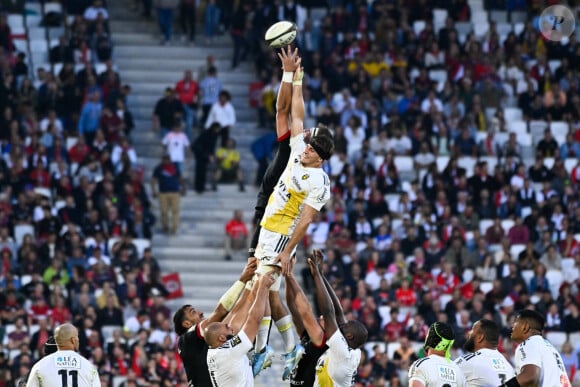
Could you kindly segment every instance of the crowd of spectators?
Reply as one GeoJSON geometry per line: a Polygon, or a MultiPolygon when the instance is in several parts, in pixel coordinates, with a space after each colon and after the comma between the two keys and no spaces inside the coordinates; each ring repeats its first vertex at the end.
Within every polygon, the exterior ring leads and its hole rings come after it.
{"type": "MultiPolygon", "coordinates": [[[[547,315],[547,331],[564,332],[564,336],[580,332],[579,291],[580,245],[576,236],[580,231],[580,202],[577,170],[575,166],[580,138],[579,69],[569,64],[577,63],[580,47],[575,34],[561,42],[547,40],[535,26],[541,10],[553,2],[485,2],[486,10],[504,10],[506,18],[525,15],[518,32],[505,30],[506,23],[489,22],[489,29],[475,33],[464,28],[472,19],[472,6],[466,1],[398,1],[378,0],[370,3],[358,1],[334,1],[331,10],[304,12],[299,3],[285,2],[277,8],[266,1],[237,8],[232,20],[248,20],[245,43],[255,56],[256,75],[264,86],[258,110],[262,126],[273,126],[277,90],[281,72],[275,51],[256,43],[265,29],[279,18],[294,21],[300,26],[296,41],[305,70],[304,93],[308,123],[328,125],[334,129],[336,153],[325,167],[334,182],[331,202],[309,229],[306,245],[326,250],[326,274],[332,281],[347,313],[367,324],[371,341],[382,343],[366,357],[357,376],[358,386],[400,385],[417,352],[407,343],[423,341],[429,325],[437,320],[451,323],[457,334],[455,349],[459,351],[472,324],[483,316],[495,320],[502,328],[501,351],[511,360],[514,348],[509,336],[514,310],[532,307],[547,315]],[[395,358],[380,354],[386,343],[402,342],[395,358]],[[551,128],[564,122],[567,136],[554,136],[551,128]],[[513,129],[516,119],[524,123],[524,135],[513,129]],[[412,164],[410,173],[398,170],[409,158],[412,164]],[[516,117],[504,116],[504,110],[519,113],[516,117]],[[534,132],[532,125],[540,125],[542,130],[534,132]],[[530,134],[534,142],[523,141],[530,134]],[[472,160],[465,169],[464,159],[472,160]]],[[[555,343],[564,351],[569,373],[580,366],[578,342],[555,343]]],[[[309,284],[308,272],[304,272],[304,284],[309,284]]]]}
{"type": "Polygon", "coordinates": [[[175,337],[170,322],[170,310],[164,303],[167,292],[162,284],[160,268],[150,247],[151,230],[155,221],[149,197],[143,184],[143,170],[137,163],[137,156],[129,138],[134,123],[126,100],[132,88],[124,83],[112,60],[106,4],[98,0],[93,2],[75,1],[64,4],[67,12],[60,20],[70,20],[58,44],[50,49],[49,56],[51,67],[30,71],[26,57],[16,51],[6,15],[0,15],[0,357],[0,386],[14,386],[19,378],[24,377],[41,354],[41,348],[58,324],[69,321],[79,327],[80,352],[97,365],[103,386],[111,386],[115,377],[125,377],[125,385],[178,386],[184,379],[180,361],[174,350],[175,337]]]}

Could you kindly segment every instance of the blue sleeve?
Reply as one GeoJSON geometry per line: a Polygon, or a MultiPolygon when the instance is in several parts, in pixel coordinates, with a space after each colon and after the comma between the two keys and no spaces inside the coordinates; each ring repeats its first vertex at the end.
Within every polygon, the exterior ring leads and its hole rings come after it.
{"type": "Polygon", "coordinates": [[[85,123],[87,115],[87,112],[86,105],[82,107],[81,113],[79,119],[78,126],[78,130],[79,134],[83,134],[84,133],[85,123]]]}

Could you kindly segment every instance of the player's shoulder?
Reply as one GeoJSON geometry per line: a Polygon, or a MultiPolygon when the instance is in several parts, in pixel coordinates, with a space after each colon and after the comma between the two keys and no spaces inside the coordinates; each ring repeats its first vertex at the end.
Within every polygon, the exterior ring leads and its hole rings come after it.
{"type": "Polygon", "coordinates": [[[427,367],[432,364],[434,364],[434,361],[429,357],[425,357],[415,361],[411,366],[410,369],[411,372],[418,369],[427,367]]]}
{"type": "Polygon", "coordinates": [[[479,351],[477,351],[472,353],[467,353],[459,357],[455,362],[457,365],[461,365],[470,362],[474,363],[472,362],[478,361],[473,359],[477,359],[483,357],[483,352],[479,351]]]}

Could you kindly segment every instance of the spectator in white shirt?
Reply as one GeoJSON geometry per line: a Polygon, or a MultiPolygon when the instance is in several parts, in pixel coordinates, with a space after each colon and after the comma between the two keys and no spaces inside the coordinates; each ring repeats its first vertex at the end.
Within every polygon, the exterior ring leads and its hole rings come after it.
{"type": "Polygon", "coordinates": [[[47,117],[41,120],[40,124],[39,125],[40,129],[43,133],[46,132],[50,124],[52,124],[53,128],[56,129],[56,134],[61,134],[63,131],[63,126],[62,121],[58,118],[55,110],[51,108],[48,112],[47,117]]]}
{"type": "Polygon", "coordinates": [[[144,329],[149,330],[150,328],[150,319],[148,311],[143,309],[138,311],[137,315],[126,320],[123,329],[125,336],[130,339],[136,336],[140,329],[144,329]]]}
{"type": "Polygon", "coordinates": [[[361,122],[358,116],[351,116],[348,122],[348,124],[345,128],[344,135],[347,141],[347,151],[349,159],[354,162],[353,155],[360,151],[362,147],[363,142],[365,138],[365,133],[364,129],[361,125],[361,122]]]}
{"type": "Polygon", "coordinates": [[[176,120],[171,131],[166,134],[162,140],[162,144],[165,148],[166,152],[169,156],[171,161],[177,165],[180,173],[183,173],[183,164],[186,158],[186,152],[190,145],[188,137],[182,130],[183,125],[181,120],[176,120]]]}
{"type": "Polygon", "coordinates": [[[83,16],[85,20],[91,22],[95,21],[98,17],[98,14],[101,13],[104,20],[110,19],[109,18],[108,12],[107,10],[103,5],[101,0],[94,0],[93,5],[88,7],[85,11],[83,16]]]}
{"type": "Polygon", "coordinates": [[[111,156],[111,161],[115,167],[116,170],[120,172],[123,167],[123,153],[127,156],[132,166],[137,163],[137,155],[133,147],[129,143],[128,139],[124,136],[119,143],[115,145],[112,151],[111,156]]]}
{"type": "Polygon", "coordinates": [[[393,130],[393,137],[389,140],[388,145],[388,151],[393,150],[396,155],[409,155],[411,151],[412,147],[412,143],[410,139],[407,135],[403,135],[401,128],[395,127],[393,130]]]}
{"type": "Polygon", "coordinates": [[[219,94],[218,101],[212,105],[205,124],[206,129],[210,128],[213,123],[218,123],[221,127],[221,142],[222,147],[226,147],[227,141],[229,137],[229,133],[230,127],[236,123],[236,115],[235,110],[230,101],[231,99],[229,92],[222,90],[219,94]]]}
{"type": "Polygon", "coordinates": [[[416,172],[419,173],[420,170],[427,170],[431,164],[436,161],[435,157],[430,150],[427,142],[422,142],[420,146],[420,150],[418,154],[414,158],[414,164],[416,172]]]}
{"type": "Polygon", "coordinates": [[[430,91],[427,97],[422,101],[421,106],[421,111],[424,113],[430,113],[434,110],[438,112],[443,112],[443,105],[440,99],[437,98],[435,93],[434,91],[430,91]]]}
{"type": "Polygon", "coordinates": [[[176,343],[177,335],[172,331],[171,326],[171,320],[165,319],[160,326],[152,331],[148,341],[150,343],[154,343],[163,346],[165,341],[168,336],[171,343],[176,343]]]}

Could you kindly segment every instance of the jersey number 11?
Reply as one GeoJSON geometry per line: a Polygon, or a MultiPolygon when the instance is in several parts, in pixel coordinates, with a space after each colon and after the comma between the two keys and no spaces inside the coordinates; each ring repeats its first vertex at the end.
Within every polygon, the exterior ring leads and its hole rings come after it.
{"type": "Polygon", "coordinates": [[[68,371],[63,369],[58,371],[58,374],[61,375],[62,379],[62,387],[69,387],[68,382],[68,375],[70,375],[72,380],[72,386],[70,387],[78,387],[78,371],[74,370],[71,370],[67,372],[68,371]]]}

